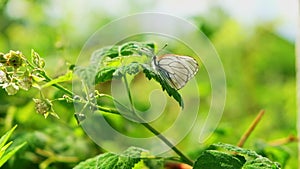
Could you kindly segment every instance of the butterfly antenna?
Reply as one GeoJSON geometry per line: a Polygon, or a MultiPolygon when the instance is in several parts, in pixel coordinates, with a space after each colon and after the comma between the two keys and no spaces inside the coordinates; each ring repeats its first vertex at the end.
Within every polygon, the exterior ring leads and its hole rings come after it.
{"type": "Polygon", "coordinates": [[[162,50],[168,46],[167,42],[157,53],[156,55],[158,55],[162,50]]]}

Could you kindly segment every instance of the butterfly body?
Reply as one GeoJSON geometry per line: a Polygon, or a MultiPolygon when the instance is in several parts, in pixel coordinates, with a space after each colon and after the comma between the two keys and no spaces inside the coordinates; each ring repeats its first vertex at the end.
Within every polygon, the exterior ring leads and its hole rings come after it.
{"type": "Polygon", "coordinates": [[[167,54],[159,57],[155,56],[153,57],[152,61],[152,65],[153,67],[164,80],[166,80],[169,85],[174,88],[178,90],[185,86],[188,81],[197,73],[198,69],[198,64],[196,60],[191,57],[187,56],[183,56],[171,54],[167,54]]]}

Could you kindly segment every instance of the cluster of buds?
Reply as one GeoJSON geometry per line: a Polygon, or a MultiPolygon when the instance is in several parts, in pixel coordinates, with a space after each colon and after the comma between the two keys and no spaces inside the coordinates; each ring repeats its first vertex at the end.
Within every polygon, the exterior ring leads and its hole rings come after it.
{"type": "Polygon", "coordinates": [[[36,112],[42,115],[46,118],[47,118],[49,114],[50,114],[55,117],[58,118],[60,117],[54,112],[53,107],[53,106],[50,100],[45,98],[40,98],[42,99],[33,99],[34,103],[35,101],[35,106],[36,112]]]}
{"type": "MultiPolygon", "coordinates": [[[[6,54],[0,53],[0,86],[6,91],[8,95],[13,95],[17,93],[21,89],[25,90],[29,90],[35,83],[43,80],[43,77],[39,74],[42,72],[45,65],[44,59],[41,58],[36,52],[32,50],[31,57],[31,62],[29,62],[23,54],[19,51],[12,51],[12,50],[6,54]]],[[[53,110],[51,101],[43,97],[40,99],[33,99],[37,113],[44,115],[45,118],[50,114],[58,118],[57,114],[53,110]]]]}
{"type": "Polygon", "coordinates": [[[1,53],[0,54],[0,87],[4,88],[8,94],[9,95],[13,95],[17,93],[20,88],[25,90],[29,90],[32,86],[33,80],[31,74],[29,70],[26,66],[26,59],[22,53],[18,51],[9,51],[11,52],[5,54],[1,53]]]}

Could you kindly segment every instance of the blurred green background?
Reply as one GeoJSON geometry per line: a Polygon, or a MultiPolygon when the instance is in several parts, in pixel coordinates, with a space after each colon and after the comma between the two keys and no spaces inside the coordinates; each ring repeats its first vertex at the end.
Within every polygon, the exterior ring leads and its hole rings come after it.
{"type": "MultiPolygon", "coordinates": [[[[132,0],[122,1],[117,0],[109,1],[90,1],[26,0],[0,0],[0,52],[6,53],[10,50],[19,50],[26,56],[30,56],[31,49],[37,51],[46,61],[46,69],[50,76],[55,77],[63,74],[68,70],[68,66],[75,63],[83,45],[92,34],[102,26],[120,17],[139,12],[163,12],[184,18],[196,25],[211,41],[219,54],[225,70],[227,85],[227,96],[225,108],[222,119],[215,133],[205,144],[210,144],[214,142],[224,142],[232,144],[236,144],[241,136],[261,109],[267,110],[265,115],[244,146],[259,151],[261,146],[275,140],[288,137],[296,134],[296,96],[295,73],[295,19],[294,15],[297,15],[296,2],[249,1],[245,4],[231,2],[207,1],[198,4],[194,1],[179,2],[175,1],[136,1],[132,0]]],[[[18,153],[16,157],[6,164],[4,168],[70,168],[81,161],[104,151],[89,139],[77,124],[73,114],[73,105],[65,102],[54,102],[54,108],[61,118],[60,120],[51,117],[47,119],[35,113],[32,98],[39,95],[37,90],[33,89],[28,92],[20,91],[16,96],[8,96],[4,90],[0,90],[0,132],[4,133],[15,124],[19,125],[15,133],[15,138],[28,141],[28,147],[18,153]]],[[[285,165],[285,169],[292,169],[297,168],[297,144],[293,142],[282,145],[275,150],[269,151],[278,151],[281,157],[278,161],[283,161],[284,157],[290,156],[285,165]]],[[[187,138],[179,147],[189,154],[206,145],[191,144],[187,138]]],[[[209,81],[199,82],[204,103],[209,102],[209,81]]],[[[55,98],[60,97],[64,94],[53,88],[43,91],[48,98],[55,98]]],[[[71,89],[71,83],[65,83],[64,85],[71,89]]]]}

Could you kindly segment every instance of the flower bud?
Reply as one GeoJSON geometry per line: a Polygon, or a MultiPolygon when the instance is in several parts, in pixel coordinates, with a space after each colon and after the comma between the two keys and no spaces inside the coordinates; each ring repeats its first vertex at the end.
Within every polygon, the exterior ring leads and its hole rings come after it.
{"type": "Polygon", "coordinates": [[[7,64],[10,66],[13,66],[14,68],[18,68],[22,66],[23,62],[23,56],[21,52],[17,51],[10,51],[9,53],[4,56],[4,58],[8,59],[7,60],[7,64]]]}
{"type": "Polygon", "coordinates": [[[38,113],[44,115],[46,118],[48,115],[50,110],[51,112],[52,108],[52,103],[47,99],[35,99],[34,97],[33,101],[35,102],[35,108],[37,112],[38,113]]]}

